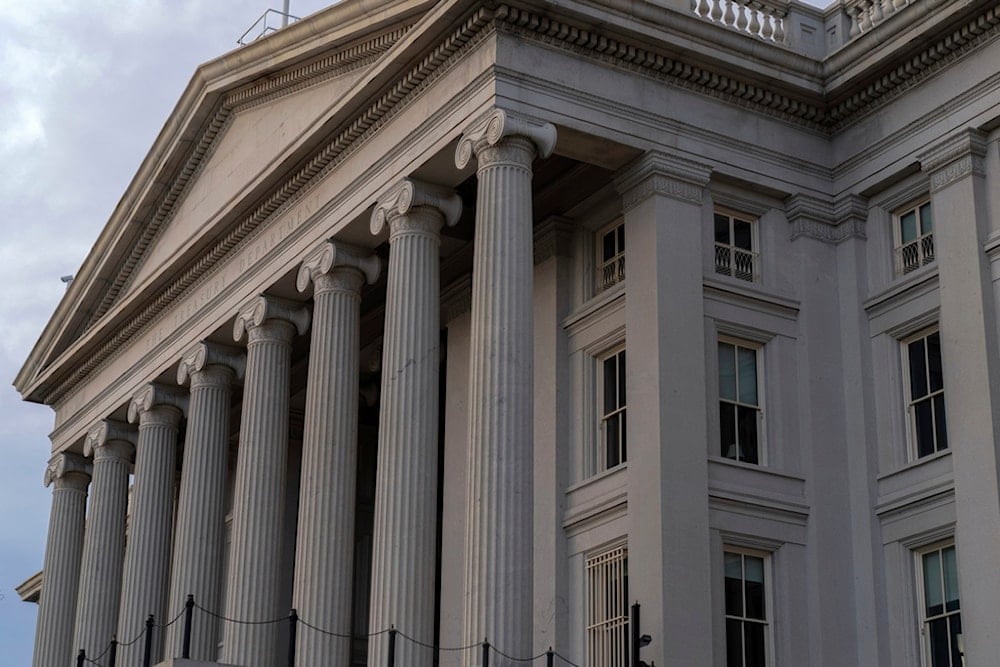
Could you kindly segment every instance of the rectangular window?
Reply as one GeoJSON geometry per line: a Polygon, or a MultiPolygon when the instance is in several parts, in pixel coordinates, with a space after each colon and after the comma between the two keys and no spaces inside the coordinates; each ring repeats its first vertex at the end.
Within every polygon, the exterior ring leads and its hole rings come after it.
{"type": "Polygon", "coordinates": [[[603,380],[602,395],[601,438],[602,438],[601,457],[603,461],[603,469],[610,469],[621,464],[627,460],[626,425],[626,353],[623,349],[601,360],[603,380]]]}
{"type": "Polygon", "coordinates": [[[721,451],[723,457],[754,464],[761,463],[760,441],[761,405],[759,398],[758,348],[735,340],[720,339],[718,346],[719,390],[719,408],[721,451]]]}
{"type": "Polygon", "coordinates": [[[766,667],[768,655],[768,636],[766,576],[767,555],[763,553],[728,550],[724,552],[726,643],[727,667],[766,667]]]}
{"type": "Polygon", "coordinates": [[[603,291],[625,279],[625,237],[624,222],[619,220],[598,233],[597,292],[603,291]]]}
{"type": "Polygon", "coordinates": [[[586,559],[587,592],[587,636],[589,663],[590,667],[629,667],[629,638],[628,572],[627,546],[623,544],[586,559]]]}
{"type": "Polygon", "coordinates": [[[962,631],[955,545],[945,545],[923,552],[920,556],[922,576],[922,630],[927,658],[926,663],[929,667],[962,667],[963,663],[960,640],[962,631]]]}
{"type": "Polygon", "coordinates": [[[930,202],[923,202],[896,215],[895,240],[896,238],[895,261],[897,275],[903,275],[934,261],[935,255],[933,232],[933,222],[930,202]]]}
{"type": "Polygon", "coordinates": [[[940,338],[938,331],[922,333],[904,342],[906,374],[908,381],[907,391],[909,424],[912,443],[917,459],[948,448],[946,425],[940,338]]]}
{"type": "Polygon", "coordinates": [[[755,239],[757,223],[748,216],[740,216],[717,211],[714,216],[714,248],[716,273],[751,282],[758,280],[758,265],[755,239]]]}

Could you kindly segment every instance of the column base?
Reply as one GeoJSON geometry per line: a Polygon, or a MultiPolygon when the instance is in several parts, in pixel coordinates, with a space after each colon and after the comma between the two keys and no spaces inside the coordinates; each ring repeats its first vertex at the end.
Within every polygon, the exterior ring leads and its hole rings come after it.
{"type": "Polygon", "coordinates": [[[181,658],[169,658],[155,665],[155,667],[239,667],[234,665],[230,665],[225,663],[201,661],[181,658]]]}

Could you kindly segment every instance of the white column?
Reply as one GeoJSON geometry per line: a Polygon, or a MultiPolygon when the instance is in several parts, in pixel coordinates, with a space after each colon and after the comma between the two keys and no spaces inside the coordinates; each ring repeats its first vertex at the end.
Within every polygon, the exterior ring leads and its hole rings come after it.
{"type": "MultiPolygon", "coordinates": [[[[555,147],[556,128],[496,109],[465,132],[457,148],[456,163],[461,170],[475,156],[479,163],[472,298],[472,347],[470,354],[469,446],[469,515],[466,550],[472,557],[467,560],[464,632],[468,644],[488,638],[501,652],[517,657],[528,657],[532,649],[532,492],[532,433],[533,367],[532,290],[533,282],[531,165],[536,156],[547,157],[555,147]]],[[[496,654],[494,665],[508,665],[496,654]]]]}
{"type": "MultiPolygon", "coordinates": [[[[246,375],[234,496],[225,617],[241,621],[268,621],[286,615],[289,610],[279,608],[288,432],[291,349],[294,336],[306,332],[310,314],[301,304],[261,295],[241,309],[235,320],[234,339],[248,338],[246,375]]],[[[277,661],[277,624],[249,624],[224,622],[222,662],[249,667],[270,667],[277,661]]]]}
{"type": "MultiPolygon", "coordinates": [[[[166,609],[172,537],[177,440],[179,426],[187,400],[175,388],[150,383],[137,391],[129,405],[128,420],[138,425],[131,513],[123,572],[123,586],[117,637],[124,643],[130,642],[144,631],[147,616],[153,615],[156,624],[164,625],[181,610],[166,609]]],[[[141,663],[144,650],[144,640],[119,647],[119,657],[124,665],[141,663]]],[[[163,644],[163,630],[154,629],[150,655],[154,663],[159,661],[163,644]]]]}
{"type": "Polygon", "coordinates": [[[64,452],[55,455],[50,461],[44,476],[45,487],[54,484],[36,628],[33,667],[64,667],[70,664],[74,651],[72,646],[74,615],[77,600],[84,535],[87,489],[91,476],[90,466],[80,455],[64,452]]]}
{"type": "MultiPolygon", "coordinates": [[[[193,347],[181,359],[178,370],[178,384],[190,383],[189,407],[176,522],[168,609],[173,613],[183,608],[190,593],[198,605],[216,613],[221,613],[222,568],[225,555],[225,508],[232,383],[243,375],[245,356],[242,350],[203,342],[193,347]]],[[[195,660],[214,660],[218,647],[218,620],[198,612],[192,626],[190,657],[195,660]]],[[[183,649],[183,626],[179,622],[168,629],[166,657],[180,657],[183,649]]]]}
{"type": "Polygon", "coordinates": [[[76,613],[73,652],[83,649],[91,660],[103,653],[114,636],[117,628],[121,592],[129,477],[131,461],[134,454],[135,430],[124,423],[104,419],[87,434],[84,449],[84,456],[93,456],[93,474],[90,493],[90,506],[85,532],[83,554],[81,561],[81,576],[76,613]]]}
{"type": "MultiPolygon", "coordinates": [[[[297,277],[297,289],[304,291],[314,283],[314,301],[307,388],[299,501],[293,606],[304,621],[328,631],[350,636],[352,628],[352,604],[359,379],[361,289],[366,280],[372,284],[379,274],[379,258],[339,243],[324,242],[304,260],[297,277]]],[[[303,625],[298,628],[296,662],[299,667],[320,667],[350,664],[351,640],[316,632],[303,625]]]]}
{"type": "MultiPolygon", "coordinates": [[[[443,225],[456,223],[462,209],[461,199],[451,191],[407,178],[379,198],[372,216],[371,232],[378,235],[388,225],[390,249],[387,282],[378,449],[370,621],[369,630],[374,633],[393,625],[408,636],[425,643],[433,644],[436,554],[439,365],[440,330],[439,233],[443,225]]],[[[397,664],[419,666],[432,664],[433,652],[401,640],[396,647],[397,664]]],[[[368,664],[373,667],[386,665],[387,637],[383,635],[369,642],[368,664]]]]}

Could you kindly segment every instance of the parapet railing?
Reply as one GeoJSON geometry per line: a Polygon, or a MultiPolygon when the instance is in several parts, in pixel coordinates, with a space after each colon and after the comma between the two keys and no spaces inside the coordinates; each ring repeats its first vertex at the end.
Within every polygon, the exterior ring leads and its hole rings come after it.
{"type": "Polygon", "coordinates": [[[786,22],[788,11],[788,0],[691,0],[691,11],[701,18],[759,39],[768,42],[783,44],[787,43],[788,37],[786,22]]]}
{"type": "Polygon", "coordinates": [[[885,20],[890,16],[918,0],[849,0],[845,5],[845,10],[850,17],[850,28],[849,37],[852,39],[870,30],[885,20]]]}

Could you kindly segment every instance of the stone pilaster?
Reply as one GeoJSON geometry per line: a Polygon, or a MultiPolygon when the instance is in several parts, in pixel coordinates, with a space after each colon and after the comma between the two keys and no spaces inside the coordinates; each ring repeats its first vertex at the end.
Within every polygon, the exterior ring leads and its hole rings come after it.
{"type": "MultiPolygon", "coordinates": [[[[242,377],[246,357],[240,349],[200,342],[183,356],[178,367],[177,384],[190,383],[190,390],[184,455],[178,500],[168,609],[173,613],[183,607],[190,593],[200,607],[217,612],[221,611],[222,570],[225,554],[225,508],[232,383],[242,377]]],[[[201,613],[193,625],[190,650],[192,660],[213,661],[217,652],[219,623],[201,613]]],[[[181,623],[168,628],[166,658],[182,655],[183,635],[181,623]]]]}
{"type": "Polygon", "coordinates": [[[73,628],[79,583],[85,524],[87,489],[91,476],[91,467],[80,455],[66,452],[54,455],[45,471],[44,482],[46,486],[53,485],[53,492],[36,628],[33,667],[63,667],[70,664],[73,654],[73,628]]]}
{"type": "MultiPolygon", "coordinates": [[[[532,161],[550,155],[557,139],[554,127],[497,109],[473,125],[460,139],[455,162],[461,170],[476,156],[478,180],[471,320],[469,427],[469,513],[466,552],[478,556],[467,560],[464,632],[467,643],[488,639],[503,652],[518,657],[530,655],[532,648],[532,513],[533,334],[532,161]]],[[[495,656],[499,665],[509,664],[495,656]]]]}
{"type": "MultiPolygon", "coordinates": [[[[149,383],[137,391],[129,405],[128,418],[131,423],[138,423],[131,514],[123,572],[123,586],[117,637],[123,642],[129,642],[143,632],[147,616],[152,614],[157,624],[166,624],[180,610],[167,610],[167,603],[173,520],[177,440],[180,422],[187,399],[174,388],[149,383]]],[[[120,646],[119,654],[123,664],[139,664],[143,658],[144,642],[120,646]]],[[[163,644],[163,633],[157,629],[153,635],[151,654],[154,663],[159,661],[163,644]]]]}
{"type": "MultiPolygon", "coordinates": [[[[290,363],[293,337],[305,333],[309,323],[309,313],[301,304],[261,295],[242,308],[236,317],[234,339],[248,338],[246,375],[234,495],[225,616],[242,621],[269,621],[289,612],[279,608],[289,414],[290,363]]],[[[278,626],[272,624],[224,623],[222,662],[249,667],[271,667],[277,659],[278,626]]]]}
{"type": "Polygon", "coordinates": [[[93,473],[90,492],[90,506],[85,532],[80,583],[76,612],[73,652],[83,649],[88,657],[93,658],[103,653],[116,633],[121,595],[129,476],[136,438],[135,429],[121,422],[104,420],[91,429],[85,440],[84,455],[93,457],[93,473]]]}
{"type": "MultiPolygon", "coordinates": [[[[390,249],[388,268],[382,373],[374,534],[370,630],[376,632],[393,625],[412,638],[433,644],[436,549],[440,318],[439,233],[444,224],[455,224],[461,212],[461,199],[451,191],[406,178],[380,197],[373,214],[370,231],[378,235],[388,225],[390,249]]],[[[431,665],[432,654],[407,642],[397,644],[397,663],[416,666],[431,665]]],[[[374,667],[386,664],[386,641],[383,635],[369,643],[368,665],[374,667]]]]}
{"type": "MultiPolygon", "coordinates": [[[[366,281],[374,282],[380,270],[379,258],[339,243],[324,242],[304,260],[297,277],[298,290],[304,291],[314,283],[314,296],[300,486],[293,605],[300,617],[312,625],[346,636],[352,632],[352,600],[359,382],[361,288],[366,281]]],[[[296,665],[307,667],[350,663],[351,640],[316,632],[303,625],[297,635],[296,665]]]]}

